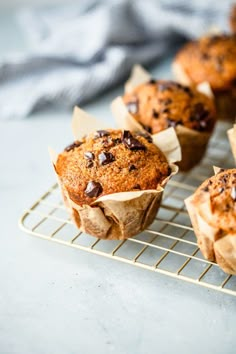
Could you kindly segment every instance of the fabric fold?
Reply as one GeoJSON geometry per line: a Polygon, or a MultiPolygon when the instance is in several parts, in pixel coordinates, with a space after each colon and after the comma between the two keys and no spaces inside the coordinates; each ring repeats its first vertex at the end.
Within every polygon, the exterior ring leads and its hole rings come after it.
{"type": "Polygon", "coordinates": [[[0,119],[15,118],[21,118],[50,104],[54,104],[66,107],[84,103],[101,93],[126,79],[134,63],[146,65],[157,60],[162,56],[168,53],[169,48],[186,39],[194,38],[204,33],[213,25],[225,30],[227,25],[230,1],[221,2],[197,0],[191,2],[183,1],[129,0],[83,0],[76,4],[59,5],[50,7],[24,10],[19,15],[21,23],[32,44],[25,53],[10,56],[0,61],[0,119]],[[14,97],[14,105],[10,98],[14,97]]]}

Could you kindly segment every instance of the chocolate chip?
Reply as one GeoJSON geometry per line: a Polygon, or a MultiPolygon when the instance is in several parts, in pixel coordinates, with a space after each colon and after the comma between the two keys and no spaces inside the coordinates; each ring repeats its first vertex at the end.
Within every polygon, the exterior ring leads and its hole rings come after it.
{"type": "Polygon", "coordinates": [[[113,143],[116,145],[120,144],[122,142],[120,138],[115,138],[117,139],[113,139],[113,143]]]}
{"type": "Polygon", "coordinates": [[[128,112],[132,114],[136,114],[138,111],[138,101],[136,101],[132,102],[126,103],[126,105],[128,112]]]}
{"type": "Polygon", "coordinates": [[[190,96],[192,97],[193,96],[192,89],[191,91],[190,87],[182,85],[182,84],[175,82],[171,82],[173,88],[175,88],[184,92],[190,96]]]}
{"type": "Polygon", "coordinates": [[[236,201],[236,188],[234,185],[231,189],[231,198],[234,200],[232,201],[236,201]]]}
{"type": "Polygon", "coordinates": [[[100,183],[99,182],[91,181],[90,182],[89,181],[85,190],[86,197],[87,196],[91,198],[94,197],[98,197],[98,195],[100,195],[102,193],[103,189],[100,183]]]}
{"type": "Polygon", "coordinates": [[[168,99],[163,100],[163,104],[166,105],[168,105],[172,103],[172,100],[170,98],[166,98],[168,99]]]}
{"type": "Polygon", "coordinates": [[[154,109],[152,111],[152,115],[155,119],[159,117],[159,113],[154,109]]]}
{"type": "Polygon", "coordinates": [[[193,114],[190,118],[191,121],[195,121],[198,122],[198,126],[195,129],[202,131],[206,130],[208,125],[208,121],[206,119],[209,115],[209,111],[205,109],[204,105],[200,102],[194,105],[193,114]]]}
{"type": "Polygon", "coordinates": [[[217,173],[218,174],[225,171],[226,170],[222,168],[221,167],[217,173]]]}
{"type": "Polygon", "coordinates": [[[150,126],[142,124],[143,128],[148,132],[151,134],[152,132],[152,128],[150,126]]]}
{"type": "Polygon", "coordinates": [[[169,109],[167,108],[163,108],[165,109],[161,109],[160,112],[163,113],[169,113],[169,109]]]}
{"type": "Polygon", "coordinates": [[[92,160],[88,160],[86,164],[86,167],[89,168],[93,167],[93,163],[94,164],[92,160]]]}
{"type": "Polygon", "coordinates": [[[221,194],[224,190],[223,186],[222,188],[221,186],[218,190],[219,194],[221,194]]]}
{"type": "Polygon", "coordinates": [[[225,174],[219,178],[220,181],[225,184],[228,182],[228,177],[230,177],[226,174],[225,174]]]}
{"type": "Polygon", "coordinates": [[[155,79],[151,79],[147,82],[150,84],[156,84],[156,80],[155,79]]]}
{"type": "Polygon", "coordinates": [[[78,147],[83,144],[83,143],[79,141],[75,141],[75,142],[66,147],[64,150],[68,152],[68,151],[72,150],[77,147],[78,147]]]}
{"type": "Polygon", "coordinates": [[[205,187],[204,188],[203,186],[202,191],[206,192],[210,191],[209,190],[208,186],[205,187]]]}
{"type": "Polygon", "coordinates": [[[182,89],[186,86],[184,86],[181,84],[176,82],[172,84],[177,88],[182,89]]]}
{"type": "Polygon", "coordinates": [[[189,87],[176,82],[172,83],[174,84],[174,86],[180,90],[184,91],[185,93],[189,93],[191,91],[189,87]]]}
{"type": "Polygon", "coordinates": [[[204,60],[209,60],[210,59],[210,55],[208,53],[204,53],[201,55],[201,59],[204,60]]]}
{"type": "Polygon", "coordinates": [[[84,153],[84,157],[89,160],[94,160],[95,156],[94,153],[93,153],[89,151],[88,151],[84,153]]]}
{"type": "Polygon", "coordinates": [[[144,132],[140,132],[136,133],[137,136],[141,136],[145,138],[148,142],[152,143],[153,141],[152,137],[148,134],[144,132]]]}
{"type": "Polygon", "coordinates": [[[110,134],[108,131],[104,130],[97,130],[95,134],[95,138],[101,138],[99,137],[109,136],[110,134]]]}
{"type": "Polygon", "coordinates": [[[225,211],[229,211],[230,209],[230,205],[228,204],[226,204],[224,209],[225,211]]]}
{"type": "Polygon", "coordinates": [[[100,165],[105,165],[110,163],[114,161],[115,159],[114,155],[112,153],[108,152],[103,152],[101,153],[100,153],[98,157],[100,165]]]}
{"type": "Polygon", "coordinates": [[[136,151],[137,150],[146,150],[145,144],[144,146],[138,139],[134,138],[132,134],[128,130],[124,130],[123,134],[122,135],[122,141],[123,143],[128,149],[136,151]]]}
{"type": "Polygon", "coordinates": [[[130,172],[137,169],[135,165],[133,165],[133,164],[129,166],[129,172],[130,172]]]}
{"type": "Polygon", "coordinates": [[[132,189],[141,189],[141,186],[139,184],[135,184],[137,185],[134,185],[132,189]]]}
{"type": "Polygon", "coordinates": [[[209,114],[209,113],[205,108],[203,104],[199,102],[200,103],[195,104],[194,107],[194,113],[193,113],[196,121],[201,120],[202,120],[208,116],[209,114]]]}
{"type": "Polygon", "coordinates": [[[182,90],[186,93],[191,97],[193,96],[193,94],[190,88],[186,86],[184,86],[183,85],[182,90]]]}

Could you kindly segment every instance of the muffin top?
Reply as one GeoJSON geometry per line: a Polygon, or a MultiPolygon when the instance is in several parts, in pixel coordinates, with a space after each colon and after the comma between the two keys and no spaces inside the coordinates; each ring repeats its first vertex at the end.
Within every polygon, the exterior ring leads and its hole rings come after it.
{"type": "Polygon", "coordinates": [[[233,33],[236,34],[236,3],[232,6],[230,14],[230,20],[229,18],[230,23],[230,27],[233,33]]]}
{"type": "Polygon", "coordinates": [[[187,43],[178,53],[175,60],[184,70],[192,83],[197,84],[205,81],[209,82],[213,90],[220,91],[228,90],[235,86],[236,82],[236,35],[230,35],[222,34],[220,35],[215,35],[203,37],[198,40],[187,43]]]}
{"type": "Polygon", "coordinates": [[[148,132],[154,134],[163,130],[169,127],[175,127],[179,125],[202,132],[212,132],[215,122],[215,107],[212,99],[196,90],[195,88],[182,85],[176,82],[161,80],[150,80],[149,82],[139,85],[131,92],[124,95],[123,99],[129,112],[148,132]]]}
{"type": "Polygon", "coordinates": [[[225,170],[221,169],[220,172],[203,182],[201,186],[197,190],[194,195],[194,201],[201,206],[201,202],[203,197],[205,193],[209,193],[211,203],[211,207],[212,215],[207,215],[205,214],[201,216],[212,226],[218,228],[224,233],[231,233],[236,231],[236,169],[231,169],[225,170]]]}
{"type": "Polygon", "coordinates": [[[71,199],[79,205],[90,204],[99,197],[112,193],[141,190],[156,189],[171,172],[169,165],[166,158],[159,148],[153,143],[150,136],[142,133],[138,133],[134,134],[129,131],[113,130],[101,130],[89,135],[80,141],[75,142],[66,148],[58,157],[55,167],[57,173],[63,185],[68,192],[71,199]]]}

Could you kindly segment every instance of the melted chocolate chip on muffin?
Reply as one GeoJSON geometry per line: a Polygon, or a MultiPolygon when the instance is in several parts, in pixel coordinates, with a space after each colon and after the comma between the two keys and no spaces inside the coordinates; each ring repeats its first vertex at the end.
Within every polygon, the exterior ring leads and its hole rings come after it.
{"type": "Polygon", "coordinates": [[[73,143],[69,145],[65,148],[65,151],[69,151],[74,149],[80,146],[83,142],[76,140],[78,141],[76,141],[73,143]]]}

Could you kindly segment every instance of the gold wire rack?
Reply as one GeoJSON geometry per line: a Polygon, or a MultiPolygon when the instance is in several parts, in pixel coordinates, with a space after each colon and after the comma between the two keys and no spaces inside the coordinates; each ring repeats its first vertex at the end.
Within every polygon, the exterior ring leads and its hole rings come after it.
{"type": "Polygon", "coordinates": [[[208,148],[206,156],[201,163],[189,173],[180,173],[172,180],[168,184],[165,190],[162,205],[154,222],[148,229],[135,237],[123,241],[113,240],[103,240],[92,237],[78,230],[71,221],[62,203],[58,184],[54,185],[28,209],[23,214],[19,222],[20,227],[29,234],[55,242],[114,259],[163,274],[236,296],[236,276],[227,275],[214,263],[204,259],[197,245],[196,240],[184,203],[184,199],[193,193],[196,188],[204,179],[213,174],[212,165],[227,168],[234,166],[234,163],[226,136],[226,131],[229,127],[227,123],[218,123],[208,148]]]}

